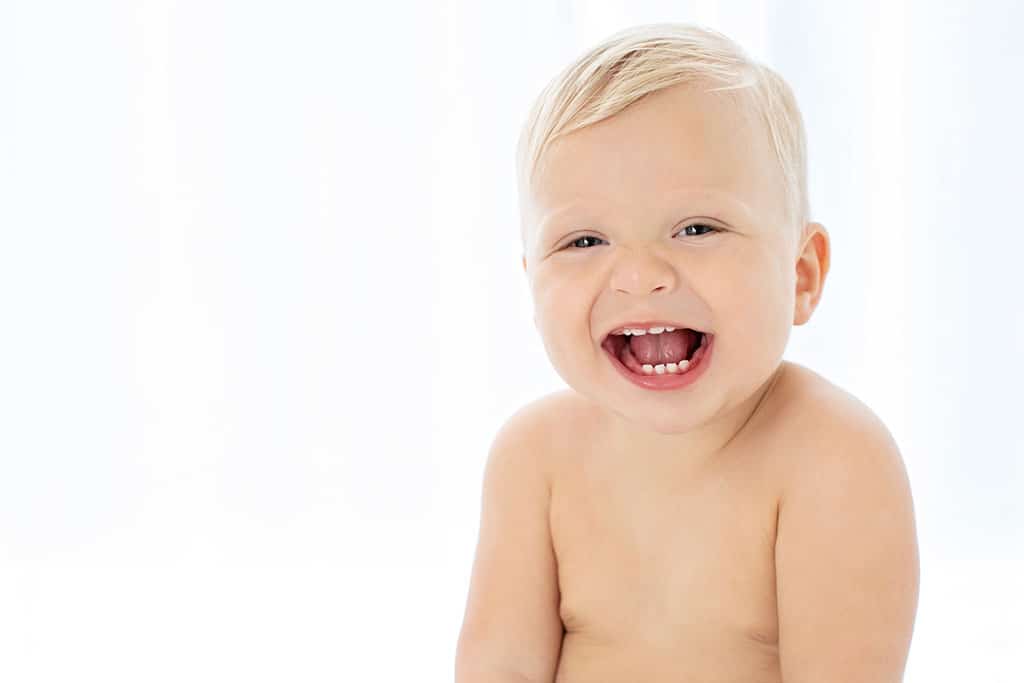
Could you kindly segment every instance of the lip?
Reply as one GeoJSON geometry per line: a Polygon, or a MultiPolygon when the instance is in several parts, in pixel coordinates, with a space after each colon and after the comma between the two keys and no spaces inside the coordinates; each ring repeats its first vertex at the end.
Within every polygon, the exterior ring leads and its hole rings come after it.
{"type": "Polygon", "coordinates": [[[657,391],[667,391],[681,389],[692,384],[701,377],[710,363],[712,353],[714,346],[715,336],[710,333],[704,333],[706,338],[705,344],[695,352],[692,361],[693,365],[686,372],[681,374],[645,375],[638,375],[630,370],[607,348],[602,345],[602,350],[619,372],[629,381],[642,388],[657,391]]]}

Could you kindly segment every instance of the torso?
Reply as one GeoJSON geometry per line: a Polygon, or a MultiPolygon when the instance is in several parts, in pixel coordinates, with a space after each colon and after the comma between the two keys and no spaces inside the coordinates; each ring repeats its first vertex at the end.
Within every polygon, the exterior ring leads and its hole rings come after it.
{"type": "MultiPolygon", "coordinates": [[[[563,449],[552,459],[550,525],[559,574],[560,612],[565,630],[555,683],[595,683],[599,681],[685,681],[745,683],[780,681],[774,554],[780,485],[790,444],[784,415],[809,399],[808,385],[824,381],[807,369],[787,363],[786,371],[730,449],[696,474],[672,465],[638,468],[629,453],[609,453],[597,431],[587,438],[584,448],[563,449]]],[[[566,423],[595,425],[593,409],[569,391],[559,395],[558,409],[566,423]]]]}

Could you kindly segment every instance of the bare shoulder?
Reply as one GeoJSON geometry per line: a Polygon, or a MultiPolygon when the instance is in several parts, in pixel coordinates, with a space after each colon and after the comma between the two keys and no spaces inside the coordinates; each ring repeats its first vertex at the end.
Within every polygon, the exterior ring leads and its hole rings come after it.
{"type": "Polygon", "coordinates": [[[572,449],[565,449],[573,431],[567,427],[576,424],[580,424],[593,417],[593,406],[571,389],[566,389],[549,393],[532,400],[515,410],[504,422],[495,438],[496,442],[515,443],[516,449],[504,449],[518,454],[547,475],[551,472],[554,465],[553,457],[572,449]]]}
{"type": "Polygon", "coordinates": [[[786,421],[808,433],[840,429],[845,426],[872,433],[874,436],[889,435],[888,429],[877,415],[860,399],[807,367],[791,362],[785,362],[785,377],[780,384],[780,393],[785,395],[784,408],[786,421]]]}
{"type": "Polygon", "coordinates": [[[860,400],[805,367],[789,364],[786,391],[791,392],[783,410],[790,426],[785,429],[782,485],[774,557],[775,561],[780,667],[786,681],[826,680],[841,665],[847,680],[901,681],[916,610],[920,572],[912,497],[905,466],[895,440],[880,418],[860,400]]]}
{"type": "Polygon", "coordinates": [[[779,451],[788,472],[795,478],[811,476],[817,467],[833,466],[841,469],[850,465],[849,459],[873,459],[875,465],[886,463],[891,471],[903,469],[902,457],[891,433],[879,416],[861,400],[812,370],[795,363],[787,362],[785,376],[779,383],[776,422],[783,426],[785,447],[779,451]]]}
{"type": "Polygon", "coordinates": [[[559,427],[566,418],[572,415],[580,415],[589,408],[587,401],[571,389],[564,389],[546,394],[530,401],[514,412],[512,418],[536,430],[545,431],[559,427]]]}

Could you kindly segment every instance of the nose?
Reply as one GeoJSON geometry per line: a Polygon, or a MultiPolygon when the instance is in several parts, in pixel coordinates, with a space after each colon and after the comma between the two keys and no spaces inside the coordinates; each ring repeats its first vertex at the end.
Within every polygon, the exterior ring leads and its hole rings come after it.
{"type": "Polygon", "coordinates": [[[646,295],[660,291],[673,289],[676,285],[676,273],[670,263],[643,250],[636,250],[629,253],[618,260],[613,269],[610,285],[614,291],[637,295],[646,295]]]}

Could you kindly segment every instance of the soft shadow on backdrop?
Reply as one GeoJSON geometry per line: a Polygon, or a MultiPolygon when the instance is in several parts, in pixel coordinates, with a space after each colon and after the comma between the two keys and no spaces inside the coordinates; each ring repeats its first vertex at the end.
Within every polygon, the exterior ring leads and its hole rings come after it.
{"type": "Polygon", "coordinates": [[[7,2],[0,6],[0,308],[0,679],[26,681],[103,680],[450,680],[477,532],[481,471],[493,431],[518,405],[563,385],[543,356],[519,259],[514,172],[515,138],[529,102],[555,71],[593,42],[629,24],[653,21],[696,21],[726,33],[788,78],[807,123],[812,217],[829,228],[834,258],[824,297],[810,324],[793,330],[786,358],[808,366],[858,396],[881,416],[902,448],[914,492],[921,548],[921,599],[905,681],[1021,680],[1021,663],[1010,655],[1024,629],[1020,393],[1024,333],[1020,188],[1023,51],[1015,40],[1024,7],[1008,2],[885,0],[864,3],[760,2],[449,2],[361,6],[328,2],[7,2]]]}

